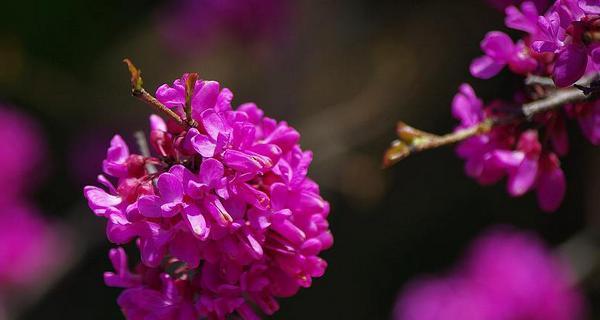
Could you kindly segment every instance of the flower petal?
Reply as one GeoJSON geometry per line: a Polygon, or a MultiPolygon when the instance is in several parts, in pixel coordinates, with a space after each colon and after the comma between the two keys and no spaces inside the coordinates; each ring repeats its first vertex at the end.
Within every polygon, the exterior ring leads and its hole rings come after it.
{"type": "Polygon", "coordinates": [[[510,195],[515,196],[520,196],[524,194],[531,189],[535,182],[537,174],[538,168],[538,158],[525,157],[524,159],[516,170],[516,171],[509,175],[508,186],[508,191],[510,195]]]}
{"type": "Polygon", "coordinates": [[[509,60],[514,48],[514,44],[511,38],[506,34],[502,32],[496,31],[492,31],[487,33],[485,37],[481,43],[481,47],[485,54],[491,58],[495,61],[499,63],[505,63],[509,60]]]}
{"type": "Polygon", "coordinates": [[[164,173],[159,176],[157,183],[157,187],[160,193],[161,199],[165,202],[181,202],[183,198],[183,188],[182,181],[178,177],[171,173],[164,173]]]}
{"type": "Polygon", "coordinates": [[[220,181],[224,174],[224,168],[223,164],[219,161],[213,158],[209,158],[202,161],[199,174],[200,178],[200,181],[208,185],[216,183],[220,181]]]}
{"type": "Polygon", "coordinates": [[[201,213],[199,208],[195,205],[191,205],[184,208],[185,215],[185,219],[186,223],[194,235],[201,240],[204,240],[208,237],[210,229],[207,226],[206,221],[204,217],[201,213]]]}
{"type": "Polygon", "coordinates": [[[481,56],[481,57],[474,59],[470,66],[470,71],[473,76],[479,78],[483,79],[487,79],[491,78],[499,73],[506,64],[507,63],[501,62],[497,62],[489,56],[481,56]]]}
{"type": "Polygon", "coordinates": [[[214,107],[217,101],[219,94],[219,83],[215,81],[203,81],[200,89],[196,91],[192,100],[192,104],[193,118],[197,119],[201,119],[201,114],[203,111],[214,107]]]}
{"type": "Polygon", "coordinates": [[[157,218],[162,216],[161,203],[160,197],[153,195],[149,196],[143,196],[138,199],[138,209],[141,214],[146,217],[151,218],[157,218]]]}
{"type": "Polygon", "coordinates": [[[556,55],[558,56],[554,66],[553,77],[555,84],[560,87],[566,87],[572,85],[582,77],[586,69],[588,59],[586,50],[584,47],[575,45],[568,45],[556,55]]]}
{"type": "Polygon", "coordinates": [[[108,194],[107,192],[97,187],[91,186],[86,186],[84,189],[84,195],[88,201],[89,205],[94,209],[112,207],[119,205],[122,201],[121,197],[108,194]]]}
{"type": "Polygon", "coordinates": [[[546,165],[541,171],[537,183],[537,199],[541,209],[547,212],[554,212],[560,205],[565,195],[566,187],[565,176],[559,165],[555,164],[556,165],[546,165]]]}

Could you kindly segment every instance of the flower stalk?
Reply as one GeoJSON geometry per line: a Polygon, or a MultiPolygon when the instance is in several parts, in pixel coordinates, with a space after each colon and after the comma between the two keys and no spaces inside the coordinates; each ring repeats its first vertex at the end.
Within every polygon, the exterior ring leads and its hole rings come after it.
{"type": "MultiPolygon", "coordinates": [[[[141,76],[141,70],[136,67],[131,61],[132,60],[126,58],[122,61],[126,64],[131,75],[131,83],[132,87],[131,91],[133,96],[153,107],[158,111],[162,113],[167,116],[173,120],[179,125],[185,128],[195,127],[198,125],[191,121],[185,121],[175,112],[168,108],[149,93],[143,88],[143,80],[141,76]]],[[[188,119],[192,119],[189,116],[188,119]]]]}

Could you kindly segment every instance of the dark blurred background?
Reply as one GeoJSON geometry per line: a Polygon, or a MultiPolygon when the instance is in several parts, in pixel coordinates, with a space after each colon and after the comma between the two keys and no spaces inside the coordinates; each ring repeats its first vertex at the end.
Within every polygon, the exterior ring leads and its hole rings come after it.
{"type": "MultiPolygon", "coordinates": [[[[147,116],[151,110],[129,95],[128,74],[120,59],[130,57],[142,70],[149,92],[189,71],[199,72],[202,78],[217,80],[234,91],[236,104],[253,100],[275,119],[285,119],[302,133],[302,147],[314,150],[315,158],[310,174],[321,186],[325,198],[331,202],[330,221],[336,244],[324,256],[330,265],[325,276],[293,298],[283,300],[275,319],[388,319],[397,293],[408,280],[419,274],[443,271],[454,263],[468,243],[486,226],[501,223],[537,231],[552,245],[559,245],[583,229],[594,228],[600,208],[600,151],[589,145],[571,123],[571,152],[562,163],[568,179],[567,196],[561,208],[553,214],[541,213],[532,194],[516,199],[509,198],[503,184],[482,188],[463,174],[463,163],[449,147],[413,156],[390,169],[380,170],[381,155],[394,136],[394,123],[399,118],[417,127],[441,133],[451,130],[455,124],[450,115],[450,102],[461,82],[470,82],[481,97],[487,99],[508,94],[515,83],[507,75],[488,81],[474,80],[467,71],[470,60],[480,54],[479,43],[487,31],[503,28],[503,15],[479,0],[465,1],[422,0],[418,1],[327,0],[319,1],[287,1],[261,36],[244,31],[254,24],[242,25],[243,32],[216,26],[201,34],[169,38],[164,25],[172,16],[174,1],[126,0],[3,1],[0,11],[0,100],[15,105],[40,121],[51,149],[45,183],[35,196],[38,204],[48,216],[71,228],[74,252],[63,272],[40,294],[23,298],[16,309],[18,319],[122,319],[115,299],[121,290],[104,286],[101,273],[111,269],[107,255],[110,245],[104,235],[105,219],[97,218],[85,206],[81,187],[93,183],[111,136],[117,132],[128,138],[138,129],[147,129],[147,116]]],[[[583,284],[593,310],[592,317],[600,319],[600,279],[592,277],[583,284]]]]}

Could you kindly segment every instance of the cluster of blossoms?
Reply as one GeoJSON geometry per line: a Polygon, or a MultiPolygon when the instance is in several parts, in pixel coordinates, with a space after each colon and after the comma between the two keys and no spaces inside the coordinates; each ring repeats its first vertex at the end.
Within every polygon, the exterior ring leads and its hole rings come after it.
{"type": "Polygon", "coordinates": [[[504,228],[500,228],[487,233],[474,243],[465,260],[451,273],[443,277],[433,277],[414,281],[408,285],[400,296],[394,311],[394,320],[452,320],[456,319],[471,320],[516,320],[520,319],[539,320],[580,320],[585,314],[585,304],[581,293],[571,286],[572,280],[567,267],[548,251],[536,236],[504,228]]]}
{"type": "Polygon", "coordinates": [[[36,184],[34,171],[38,173],[44,154],[44,145],[40,131],[35,122],[23,114],[9,107],[2,106],[0,110],[0,142],[0,156],[3,169],[0,173],[0,178],[3,182],[0,188],[0,224],[6,226],[0,234],[0,296],[9,296],[15,291],[34,285],[45,278],[58,265],[66,251],[64,245],[55,229],[47,222],[41,216],[27,198],[27,194],[36,184]]]}
{"type": "Polygon", "coordinates": [[[89,186],[83,190],[90,207],[96,215],[107,219],[107,236],[114,244],[123,244],[135,240],[140,251],[141,261],[133,271],[129,270],[125,251],[121,248],[111,250],[110,257],[116,271],[105,273],[106,285],[125,288],[117,302],[128,319],[224,319],[234,313],[245,319],[258,319],[258,310],[270,315],[279,308],[276,298],[293,296],[301,287],[309,287],[313,278],[324,274],[327,263],[317,255],[334,244],[328,225],[329,204],[321,198],[318,185],[306,176],[313,154],[299,147],[300,134],[285,123],[263,116],[263,111],[252,103],[241,104],[235,111],[231,106],[232,92],[213,81],[197,80],[190,85],[187,73],[170,86],[165,84],[157,89],[156,99],[191,124],[185,128],[170,119],[166,122],[154,114],[150,119],[150,144],[156,156],[132,154],[123,139],[117,135],[112,140],[102,167],[105,174],[116,179],[116,186],[103,175],[98,178],[104,188],[89,186]]]}
{"type": "MultiPolygon", "coordinates": [[[[467,84],[462,85],[452,104],[453,116],[461,121],[457,130],[479,125],[501,118],[506,119],[521,114],[521,105],[550,95],[561,88],[572,85],[583,77],[596,74],[600,69],[600,15],[600,5],[597,1],[557,0],[542,16],[539,11],[543,4],[524,0],[519,6],[507,6],[505,24],[510,28],[525,32],[523,38],[515,42],[505,33],[497,31],[489,32],[481,43],[481,47],[485,54],[472,62],[470,69],[473,76],[484,79],[492,78],[507,66],[511,72],[519,76],[551,77],[555,85],[539,83],[529,84],[515,94],[513,101],[493,101],[486,105],[475,94],[473,89],[467,84]]],[[[569,147],[565,119],[577,119],[584,136],[594,145],[600,145],[600,101],[591,99],[587,101],[567,104],[555,109],[536,114],[525,122],[494,123],[493,127],[485,133],[468,139],[459,144],[457,151],[459,156],[466,160],[466,173],[483,185],[496,183],[504,177],[508,177],[508,193],[513,196],[520,196],[532,190],[536,190],[540,207],[546,211],[554,211],[561,205],[565,192],[565,178],[558,158],[567,155],[569,147]]]]}

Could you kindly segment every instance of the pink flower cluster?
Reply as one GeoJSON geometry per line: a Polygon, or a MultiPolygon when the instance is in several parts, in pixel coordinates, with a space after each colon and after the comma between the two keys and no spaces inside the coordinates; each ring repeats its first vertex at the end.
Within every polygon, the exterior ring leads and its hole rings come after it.
{"type": "MultiPolygon", "coordinates": [[[[536,190],[539,207],[545,211],[554,211],[559,207],[564,197],[566,188],[565,176],[560,166],[558,155],[565,155],[568,149],[568,142],[564,120],[559,113],[548,113],[534,120],[538,124],[547,126],[545,134],[550,144],[543,146],[540,140],[538,131],[532,128],[524,130],[520,124],[509,124],[495,126],[487,133],[472,137],[460,143],[457,148],[457,155],[466,160],[465,167],[466,174],[475,179],[482,185],[494,184],[506,177],[507,181],[507,191],[512,196],[520,196],[532,190],[536,190]]],[[[458,129],[477,125],[488,117],[508,112],[515,112],[513,108],[508,104],[498,101],[484,107],[482,100],[477,97],[469,85],[463,84],[454,99],[452,106],[453,115],[462,122],[458,129]]]]}
{"type": "MultiPolygon", "coordinates": [[[[324,274],[327,263],[317,255],[334,244],[327,220],[330,205],[321,198],[318,185],[306,176],[313,155],[299,147],[300,134],[285,123],[263,116],[263,111],[252,103],[241,104],[235,111],[231,105],[233,93],[214,81],[197,80],[190,96],[192,115],[197,127],[186,129],[153,115],[150,119],[150,143],[156,156],[133,154],[119,135],[113,138],[102,168],[105,174],[116,179],[116,186],[101,174],[98,179],[105,189],[89,186],[83,189],[90,207],[96,215],[107,219],[107,237],[115,244],[125,244],[135,239],[141,254],[141,263],[130,273],[124,249],[111,250],[110,257],[116,271],[105,275],[106,285],[126,288],[117,301],[128,319],[197,319],[202,317],[224,319],[235,312],[244,319],[257,319],[256,307],[270,316],[279,308],[276,298],[293,296],[301,287],[310,287],[313,278],[324,274]]],[[[157,89],[156,98],[185,119],[186,89],[185,75],[170,86],[165,84],[157,89]]]]}
{"type": "Polygon", "coordinates": [[[466,258],[454,271],[444,277],[432,277],[414,281],[408,284],[398,299],[394,312],[394,320],[452,320],[456,319],[469,320],[516,320],[520,319],[539,320],[575,320],[584,318],[585,305],[582,295],[575,288],[571,287],[572,280],[566,267],[546,249],[540,240],[532,235],[503,228],[489,232],[476,240],[466,258]]]}
{"type": "Polygon", "coordinates": [[[43,160],[45,146],[43,142],[41,133],[35,122],[25,115],[9,107],[1,106],[0,111],[0,148],[0,156],[3,169],[0,173],[0,178],[3,182],[0,188],[0,224],[6,226],[0,234],[0,295],[8,294],[7,292],[21,289],[34,285],[39,281],[43,280],[52,269],[58,266],[66,252],[66,248],[53,227],[44,220],[27,198],[27,191],[31,191],[36,183],[34,171],[38,173],[43,160]]]}
{"type": "Polygon", "coordinates": [[[505,10],[506,16],[505,21],[506,27],[526,33],[521,39],[515,42],[505,33],[498,31],[489,32],[481,43],[481,47],[485,55],[474,60],[470,69],[473,76],[484,79],[491,78],[500,72],[504,66],[508,66],[512,72],[521,75],[533,74],[541,76],[552,76],[556,85],[560,87],[565,87],[573,84],[581,78],[586,73],[597,72],[600,61],[599,41],[600,37],[600,5],[597,1],[575,0],[556,0],[552,6],[542,14],[534,2],[524,1],[518,6],[508,6],[505,10]]]}
{"type": "MultiPolygon", "coordinates": [[[[558,158],[568,154],[569,144],[565,121],[569,118],[578,120],[583,135],[594,145],[600,145],[600,100],[593,101],[566,105],[562,108],[536,115],[526,123],[516,123],[494,126],[489,132],[462,142],[457,149],[458,155],[466,160],[465,168],[468,175],[484,185],[496,183],[504,177],[508,177],[508,193],[513,196],[520,196],[532,190],[536,191],[540,207],[545,211],[554,211],[560,206],[565,194],[565,177],[558,158]]],[[[600,57],[600,52],[597,48],[600,42],[600,18],[594,13],[600,6],[592,1],[558,0],[541,16],[538,12],[539,4],[528,1],[522,2],[520,6],[507,6],[505,24],[510,28],[525,32],[525,37],[515,42],[504,32],[492,31],[487,34],[481,44],[485,55],[474,60],[469,69],[475,77],[486,79],[493,77],[506,67],[519,76],[531,76],[552,77],[557,87],[570,86],[586,74],[598,72],[596,56],[600,57]]],[[[452,102],[453,116],[461,121],[459,128],[474,126],[493,118],[508,118],[521,112],[518,106],[550,93],[554,89],[541,86],[534,88],[524,88],[516,93],[514,101],[494,101],[486,106],[469,85],[463,84],[452,102]]]]}

